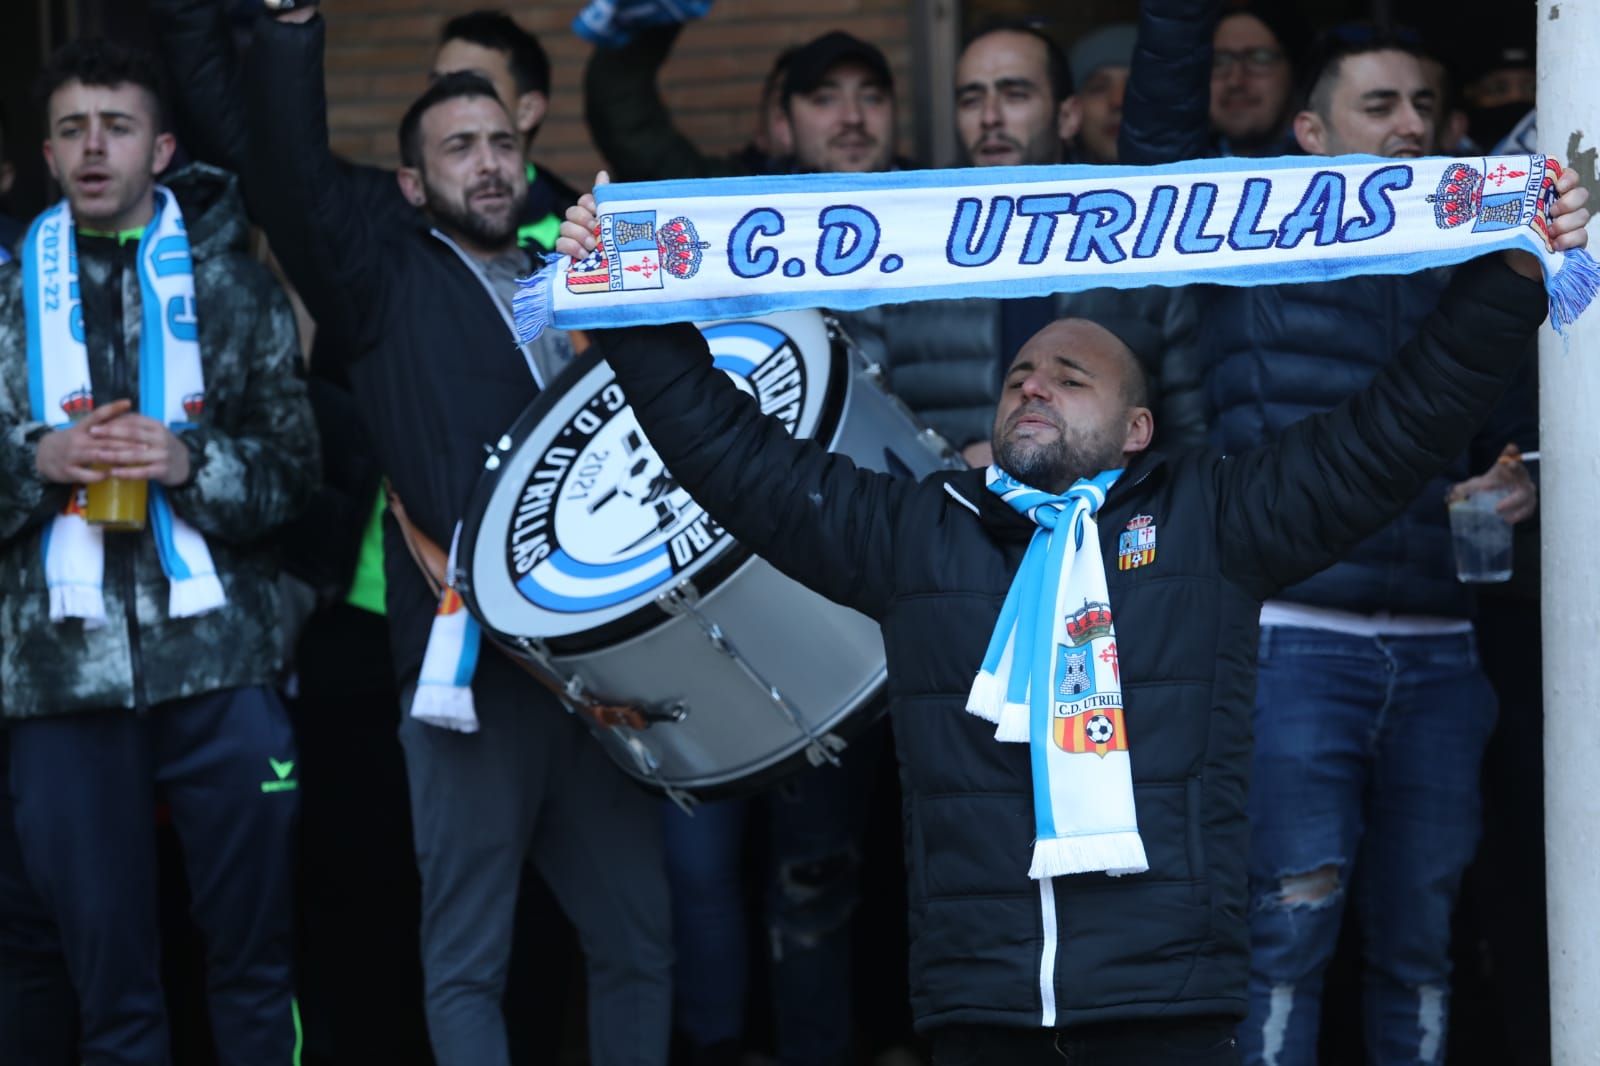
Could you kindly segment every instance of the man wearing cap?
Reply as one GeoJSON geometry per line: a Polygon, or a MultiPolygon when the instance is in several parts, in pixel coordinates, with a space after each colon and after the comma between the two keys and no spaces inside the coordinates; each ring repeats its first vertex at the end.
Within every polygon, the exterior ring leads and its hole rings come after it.
{"type": "MultiPolygon", "coordinates": [[[[1193,344],[1194,304],[1185,292],[1153,288],[1134,290],[1109,289],[1007,300],[972,298],[880,306],[843,316],[851,335],[888,373],[891,390],[976,466],[988,464],[990,424],[1004,369],[1026,339],[1057,317],[1087,317],[1116,328],[1143,363],[1159,397],[1163,444],[1193,442],[1203,438],[1202,399],[1183,373],[1194,362],[1186,354],[1193,344]]],[[[1119,121],[1120,106],[1085,105],[1073,91],[1073,69],[1061,47],[1037,26],[1025,21],[998,21],[985,26],[969,39],[958,60],[954,90],[957,133],[965,159],[972,166],[1053,165],[1068,161],[1069,145],[1078,138],[1087,111],[1094,110],[1099,123],[1119,121]]],[[[1086,60],[1120,101],[1113,33],[1100,42],[1086,37],[1086,60]]],[[[1123,54],[1120,78],[1125,78],[1130,41],[1123,54]]]]}
{"type": "Polygon", "coordinates": [[[782,92],[783,107],[791,126],[795,172],[844,173],[876,172],[894,169],[896,110],[893,77],[886,59],[877,47],[842,31],[828,32],[796,50],[791,57],[782,92]]]}
{"type": "Polygon", "coordinates": [[[1077,161],[1100,164],[1116,163],[1118,159],[1117,143],[1120,129],[1124,95],[1137,36],[1136,26],[1129,23],[1119,23],[1100,28],[1082,37],[1070,50],[1070,67],[1077,84],[1077,93],[1082,119],[1075,143],[1077,161]]]}
{"type": "Polygon", "coordinates": [[[622,48],[597,47],[591,56],[585,79],[586,117],[597,144],[621,180],[735,176],[762,173],[843,173],[883,171],[896,167],[894,76],[881,49],[848,33],[834,30],[781,54],[767,78],[761,106],[767,153],[746,149],[729,157],[710,157],[699,151],[674,127],[656,86],[656,76],[682,26],[676,24],[639,30],[622,48]]]}
{"type": "Polygon", "coordinates": [[[1472,56],[1462,69],[1462,94],[1468,118],[1468,133],[1474,142],[1487,150],[1493,150],[1535,106],[1535,73],[1534,48],[1524,43],[1490,43],[1472,56]]]}

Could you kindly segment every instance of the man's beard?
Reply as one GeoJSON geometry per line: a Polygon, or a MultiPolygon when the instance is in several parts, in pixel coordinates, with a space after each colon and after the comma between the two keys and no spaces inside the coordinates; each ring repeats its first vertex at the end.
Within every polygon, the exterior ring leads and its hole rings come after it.
{"type": "Polygon", "coordinates": [[[1016,480],[1043,491],[1063,492],[1079,479],[1092,477],[1105,470],[1119,468],[1124,460],[1121,444],[1108,429],[1084,427],[1076,430],[1069,429],[1053,411],[1035,404],[1019,408],[1004,427],[994,432],[992,444],[996,464],[1016,480]],[[1045,414],[1058,429],[1056,440],[1042,444],[1012,438],[1003,432],[1025,414],[1045,414]]]}
{"type": "Polygon", "coordinates": [[[513,243],[522,206],[526,196],[526,190],[508,186],[497,179],[486,179],[466,188],[459,203],[448,200],[432,187],[425,184],[426,203],[429,212],[441,229],[459,234],[474,245],[492,249],[506,247],[513,243]],[[503,191],[510,196],[508,209],[503,218],[498,219],[474,210],[469,206],[471,198],[485,191],[503,191]]]}

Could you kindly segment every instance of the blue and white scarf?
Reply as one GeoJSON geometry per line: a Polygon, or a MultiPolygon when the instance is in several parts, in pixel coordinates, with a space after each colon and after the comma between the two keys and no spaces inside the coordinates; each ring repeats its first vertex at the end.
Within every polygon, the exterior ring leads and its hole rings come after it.
{"type": "Polygon", "coordinates": [[[630,42],[637,30],[655,26],[676,24],[703,17],[711,6],[710,0],[589,0],[572,23],[572,30],[578,36],[592,43],[609,48],[619,48],[630,42]]]}
{"type": "Polygon", "coordinates": [[[516,303],[518,333],[527,340],[550,322],[566,329],[720,319],[815,306],[851,311],[874,305],[957,297],[1023,297],[1101,287],[1179,286],[1199,282],[1250,285],[1330,280],[1357,274],[1414,272],[1512,248],[1533,252],[1542,262],[1556,329],[1569,325],[1600,290],[1600,269],[1585,251],[1549,253],[1542,233],[1560,165],[1544,155],[1400,160],[1368,157],[1203,160],[1158,167],[1092,166],[985,168],[848,175],[799,175],[607,185],[597,189],[600,246],[581,261],[559,256],[520,289],[516,303]]]}
{"type": "MultiPolygon", "coordinates": [[[[205,404],[191,251],[177,200],[166,187],[155,186],[155,213],[140,241],[136,261],[141,316],[138,411],[178,432],[193,427],[205,404]]],[[[80,296],[74,224],[68,203],[63,201],[43,213],[28,230],[22,249],[30,405],[33,418],[55,428],[64,428],[94,407],[80,296]]],[[[79,489],[45,530],[43,548],[52,622],[79,617],[90,628],[106,622],[103,594],[104,550],[101,530],[84,520],[79,489]]],[[[168,617],[191,617],[222,606],[227,600],[203,536],[174,513],[162,486],[153,482],[148,486],[148,518],[162,568],[169,581],[168,617]]]]}
{"type": "Polygon", "coordinates": [[[458,522],[453,532],[445,575],[411,705],[410,715],[426,724],[460,733],[476,733],[479,728],[471,686],[481,646],[481,627],[467,609],[455,586],[456,564],[462,525],[458,522]]]}
{"type": "Polygon", "coordinates": [[[1027,486],[991,464],[986,487],[1038,526],[1015,575],[967,703],[967,711],[997,725],[996,740],[1030,746],[1036,830],[1030,877],[1037,879],[1095,871],[1116,875],[1143,872],[1149,867],[1137,828],[1115,632],[1095,516],[1121,469],[1078,480],[1065,494],[1055,495],[1027,486]]]}

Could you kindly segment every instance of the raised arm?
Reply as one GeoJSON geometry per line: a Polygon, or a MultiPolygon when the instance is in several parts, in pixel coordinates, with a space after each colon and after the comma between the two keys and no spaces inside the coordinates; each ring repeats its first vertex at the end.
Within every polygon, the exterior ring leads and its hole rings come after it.
{"type": "MultiPolygon", "coordinates": [[[[172,84],[180,140],[194,157],[232,172],[239,176],[250,218],[259,219],[277,192],[269,180],[257,181],[250,167],[250,136],[241,62],[222,0],[150,0],[162,56],[172,84]]],[[[337,161],[352,196],[381,224],[402,223],[415,213],[399,193],[391,170],[337,161]]]]}
{"type": "Polygon", "coordinates": [[[180,139],[191,156],[239,175],[243,182],[248,149],[240,66],[224,4],[217,0],[151,0],[151,9],[160,51],[168,73],[180,139]]]}
{"type": "Polygon", "coordinates": [[[704,154],[674,124],[658,88],[658,76],[682,27],[681,23],[639,30],[629,43],[619,48],[596,47],[592,52],[584,76],[585,117],[597,147],[620,181],[732,176],[743,173],[726,159],[704,154]]]}
{"type": "Polygon", "coordinates": [[[1143,0],[1140,6],[1137,44],[1131,65],[1119,138],[1119,162],[1130,165],[1155,165],[1211,156],[1209,108],[1213,34],[1219,14],[1219,0],[1143,0]]]}
{"type": "Polygon", "coordinates": [[[254,211],[275,252],[320,327],[348,340],[339,349],[356,357],[370,349],[383,314],[385,270],[380,237],[381,218],[370,211],[371,189],[333,156],[329,145],[324,77],[325,24],[319,15],[304,22],[263,19],[258,26],[246,65],[245,98],[249,130],[248,167],[254,186],[272,193],[257,197],[254,211]]]}

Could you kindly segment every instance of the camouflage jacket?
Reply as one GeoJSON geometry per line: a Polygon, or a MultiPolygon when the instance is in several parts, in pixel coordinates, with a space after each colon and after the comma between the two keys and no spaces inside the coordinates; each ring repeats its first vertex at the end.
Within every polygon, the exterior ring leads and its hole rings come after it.
{"type": "MultiPolygon", "coordinates": [[[[0,268],[0,713],[11,719],[116,707],[147,707],[184,696],[273,680],[279,657],[277,572],[270,536],[302,507],[313,489],[320,461],[312,415],[301,378],[295,324],[288,302],[270,273],[246,253],[247,227],[235,180],[220,170],[193,165],[167,181],[182,209],[191,245],[206,403],[197,428],[182,433],[194,471],[190,482],[168,493],[175,512],[204,535],[226,592],[226,606],[194,618],[167,617],[168,586],[150,532],[105,535],[105,627],[86,630],[80,621],[50,622],[41,541],[46,523],[66,504],[68,488],[42,481],[35,466],[37,440],[50,431],[30,412],[21,271],[15,262],[0,268]]],[[[108,400],[114,330],[89,331],[89,370],[98,400],[108,400]]],[[[116,263],[80,254],[81,285],[108,285],[116,263]]],[[[121,271],[122,308],[139,308],[137,272],[121,271]]],[[[139,352],[140,315],[121,316],[126,352],[139,352]]],[[[138,358],[123,360],[136,391],[138,358]]]]}

